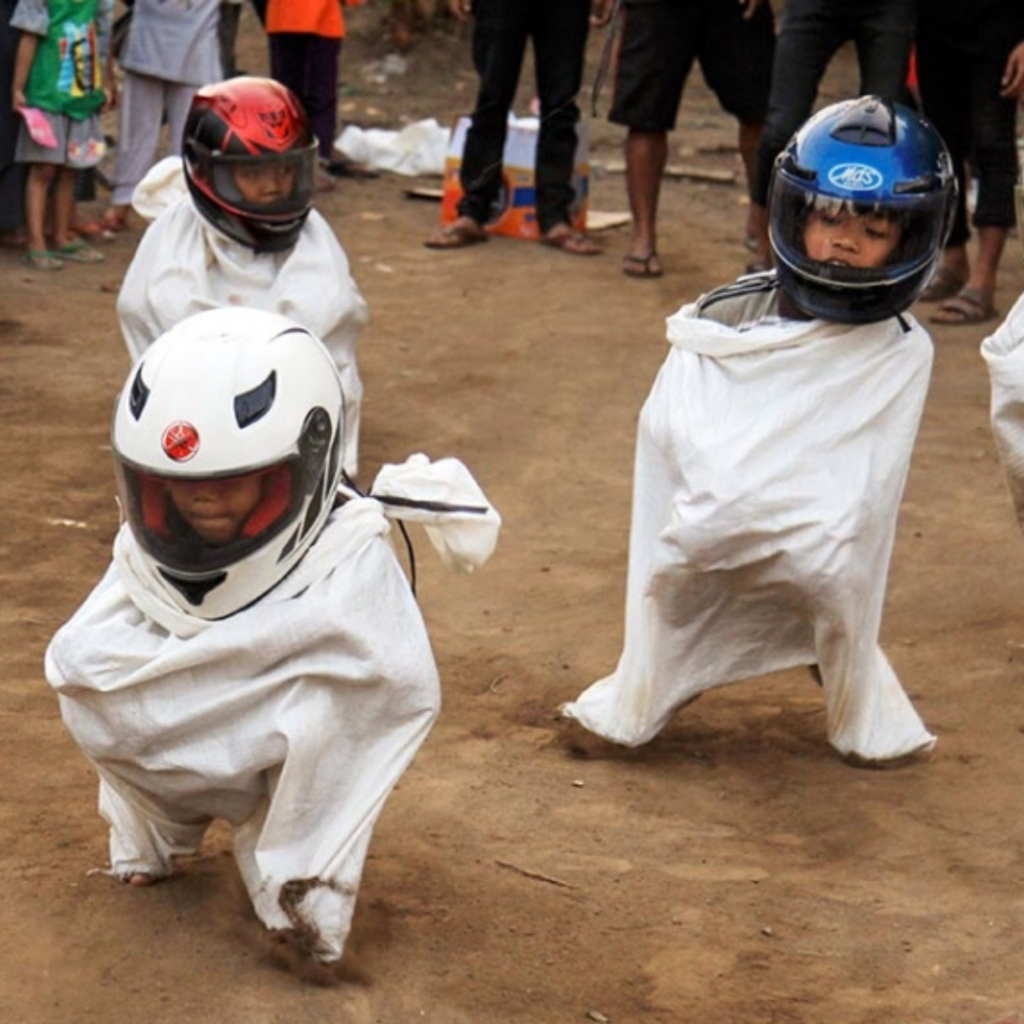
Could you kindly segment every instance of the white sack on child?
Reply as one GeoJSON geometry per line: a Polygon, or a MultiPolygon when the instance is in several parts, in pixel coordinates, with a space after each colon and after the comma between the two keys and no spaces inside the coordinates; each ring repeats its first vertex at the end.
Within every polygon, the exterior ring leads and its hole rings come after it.
{"type": "Polygon", "coordinates": [[[982,342],[981,352],[987,364],[991,383],[991,421],[996,443],[1006,474],[1018,522],[1024,530],[1024,345],[1024,295],[1016,303],[1000,327],[982,342]]]}
{"type": "Polygon", "coordinates": [[[159,336],[186,317],[205,310],[234,306],[246,306],[287,316],[312,332],[326,345],[339,369],[345,400],[346,431],[344,465],[350,476],[357,474],[362,388],[356,360],[356,343],[368,319],[367,306],[351,274],[348,259],[328,223],[317,210],[312,210],[294,247],[286,252],[259,254],[215,230],[198,211],[187,195],[159,215],[143,236],[118,296],[117,309],[124,338],[134,363],[159,336]]]}
{"type": "Polygon", "coordinates": [[[101,811],[111,826],[111,867],[122,878],[141,871],[159,877],[170,873],[172,855],[195,850],[212,817],[232,824],[239,868],[259,918],[271,929],[298,927],[317,937],[317,955],[330,960],[341,955],[372,830],[386,799],[427,734],[439,710],[439,681],[422,617],[387,537],[390,527],[375,500],[355,498],[336,511],[296,571],[251,607],[215,623],[187,616],[137,579],[133,536],[122,526],[112,567],[75,615],[55,636],[46,655],[46,677],[58,693],[65,724],[101,775],[101,811]],[[146,619],[133,597],[147,592],[146,619]]]}
{"type": "Polygon", "coordinates": [[[595,683],[562,712],[611,741],[634,746],[652,739],[681,706],[712,687],[790,667],[817,663],[822,673],[830,742],[843,754],[879,762],[926,748],[933,742],[877,643],[897,514],[930,375],[932,348],[927,335],[909,315],[907,334],[895,319],[866,327],[787,321],[749,333],[698,316],[693,304],[668,319],[671,350],[639,418],[623,654],[614,674],[595,683]]]}
{"type": "Polygon", "coordinates": [[[407,176],[440,175],[444,173],[449,131],[432,118],[413,123],[398,131],[379,129],[363,129],[350,125],[342,131],[335,142],[335,147],[352,160],[373,169],[384,170],[407,176]]]}
{"type": "Polygon", "coordinates": [[[134,190],[131,203],[134,210],[148,221],[152,221],[164,211],[172,206],[187,194],[188,189],[184,173],[183,161],[179,154],[165,157],[152,166],[134,190]]]}
{"type": "Polygon", "coordinates": [[[500,515],[490,504],[484,493],[463,463],[453,457],[432,462],[423,454],[413,454],[402,464],[387,464],[382,467],[371,489],[371,495],[381,501],[388,516],[424,525],[428,537],[447,567],[469,573],[482,566],[494,552],[501,523],[500,515]],[[417,503],[417,507],[397,503],[389,499],[417,503]]]}

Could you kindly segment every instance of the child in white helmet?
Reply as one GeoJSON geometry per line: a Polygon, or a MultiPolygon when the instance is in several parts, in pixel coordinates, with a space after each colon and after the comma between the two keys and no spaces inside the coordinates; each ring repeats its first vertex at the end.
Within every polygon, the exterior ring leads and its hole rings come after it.
{"type": "Polygon", "coordinates": [[[431,463],[422,455],[382,470],[371,498],[339,487],[345,422],[343,393],[331,357],[311,332],[275,314],[243,309],[210,311],[185,320],[142,354],[117,402],[111,437],[124,522],[117,536],[112,564],[92,594],[53,638],[46,655],[46,677],[58,693],[64,723],[100,776],[100,811],[110,825],[110,873],[137,887],[172,875],[176,857],[196,851],[214,818],[231,824],[238,867],[260,921],[324,963],[341,958],[374,825],[388,795],[421,745],[439,711],[438,679],[429,639],[412,591],[389,541],[389,515],[422,521],[448,565],[468,571],[487,561],[501,521],[465,467],[454,458],[431,463]]]}

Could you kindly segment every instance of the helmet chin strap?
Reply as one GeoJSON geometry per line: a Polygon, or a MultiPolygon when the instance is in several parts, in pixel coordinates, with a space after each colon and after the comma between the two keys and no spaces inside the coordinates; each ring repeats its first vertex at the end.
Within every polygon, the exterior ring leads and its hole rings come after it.
{"type": "Polygon", "coordinates": [[[227,572],[218,572],[199,577],[186,577],[175,574],[162,567],[158,567],[159,574],[164,579],[180,593],[193,606],[200,607],[208,594],[223,583],[227,578],[227,572]]]}

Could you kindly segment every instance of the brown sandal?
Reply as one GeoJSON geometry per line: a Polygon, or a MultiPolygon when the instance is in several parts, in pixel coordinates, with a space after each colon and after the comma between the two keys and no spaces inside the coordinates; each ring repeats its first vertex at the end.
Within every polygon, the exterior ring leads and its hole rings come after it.
{"type": "Polygon", "coordinates": [[[440,249],[458,249],[488,241],[488,236],[483,226],[468,217],[460,217],[423,243],[427,248],[440,249]]]}
{"type": "Polygon", "coordinates": [[[584,232],[574,230],[567,224],[559,224],[544,234],[540,236],[539,241],[544,245],[561,251],[571,255],[582,256],[589,256],[600,255],[603,251],[601,246],[591,237],[584,232]]]}
{"type": "Polygon", "coordinates": [[[925,303],[936,303],[943,302],[956,296],[966,284],[965,280],[961,278],[945,267],[939,267],[919,297],[919,301],[925,303]]]}
{"type": "Polygon", "coordinates": [[[974,288],[962,288],[956,295],[939,304],[937,311],[930,317],[932,323],[944,325],[968,325],[981,324],[996,318],[999,314],[991,300],[974,288]]]}

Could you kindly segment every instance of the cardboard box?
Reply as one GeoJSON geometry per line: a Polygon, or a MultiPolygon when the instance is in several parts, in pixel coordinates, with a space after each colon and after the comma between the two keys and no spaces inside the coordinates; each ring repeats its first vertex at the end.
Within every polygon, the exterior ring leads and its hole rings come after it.
{"type": "MultiPolygon", "coordinates": [[[[540,234],[536,216],[534,170],[539,120],[535,118],[517,118],[510,116],[503,161],[502,185],[492,215],[485,227],[489,233],[536,241],[540,234]]],[[[463,194],[459,177],[465,140],[471,118],[462,116],[453,125],[446,154],[441,215],[441,225],[446,226],[457,218],[457,205],[463,194]]],[[[578,230],[585,230],[589,195],[589,151],[585,122],[577,124],[577,149],[572,183],[575,197],[571,210],[572,226],[578,230]]]]}

